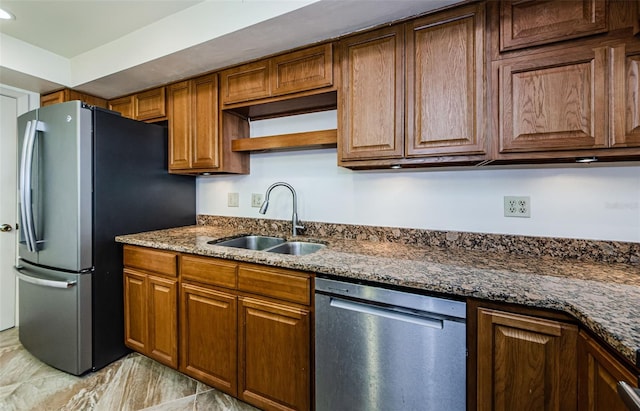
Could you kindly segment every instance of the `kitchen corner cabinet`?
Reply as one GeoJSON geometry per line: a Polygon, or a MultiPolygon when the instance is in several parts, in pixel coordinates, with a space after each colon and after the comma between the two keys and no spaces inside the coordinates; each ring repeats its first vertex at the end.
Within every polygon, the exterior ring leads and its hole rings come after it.
{"type": "Polygon", "coordinates": [[[339,118],[338,143],[339,165],[352,168],[372,168],[399,165],[457,162],[478,162],[483,160],[486,153],[485,132],[485,5],[474,4],[431,15],[399,25],[343,39],[339,42],[341,94],[339,98],[339,118]]]}
{"type": "Polygon", "coordinates": [[[578,409],[582,411],[627,411],[626,407],[618,395],[616,383],[623,381],[634,387],[638,387],[638,377],[631,372],[614,357],[610,354],[585,332],[581,331],[578,337],[579,374],[578,397],[579,401],[578,409]]]}
{"type": "Polygon", "coordinates": [[[257,407],[268,410],[306,410],[311,408],[311,276],[306,273],[199,256],[181,255],[180,371],[257,407]]]}
{"type": "Polygon", "coordinates": [[[227,69],[221,72],[221,101],[224,109],[240,105],[246,105],[248,101],[262,100],[285,95],[298,94],[312,94],[316,92],[325,92],[327,87],[333,89],[333,47],[331,43],[307,48],[227,69]]]}
{"type": "Polygon", "coordinates": [[[178,365],[177,314],[177,253],[154,250],[124,245],[124,290],[125,342],[127,346],[164,364],[176,369],[178,365]]]}
{"type": "Polygon", "coordinates": [[[248,173],[248,162],[246,158],[247,153],[232,153],[230,147],[230,141],[239,134],[228,131],[229,124],[242,124],[241,120],[231,116],[225,116],[219,111],[218,100],[218,74],[211,74],[190,80],[177,83],[168,86],[169,148],[169,171],[173,173],[186,174],[212,173],[217,172],[242,173],[248,173]],[[220,135],[222,130],[222,139],[220,135]]]}
{"type": "Polygon", "coordinates": [[[122,116],[136,120],[149,122],[158,121],[166,119],[166,106],[165,87],[160,87],[143,92],[115,99],[109,101],[109,109],[115,111],[120,112],[122,116]]]}
{"type": "Polygon", "coordinates": [[[497,411],[524,410],[571,410],[577,408],[577,326],[552,320],[483,308],[477,308],[477,410],[497,411]]]}
{"type": "Polygon", "coordinates": [[[59,91],[41,96],[40,101],[40,106],[42,107],[54,104],[75,100],[79,100],[90,105],[103,108],[107,108],[107,100],[70,89],[64,89],[59,91]]]}

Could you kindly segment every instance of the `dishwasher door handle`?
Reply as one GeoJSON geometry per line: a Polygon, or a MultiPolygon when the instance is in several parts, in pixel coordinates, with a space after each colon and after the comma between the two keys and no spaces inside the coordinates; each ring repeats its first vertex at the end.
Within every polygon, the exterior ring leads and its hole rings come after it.
{"type": "Polygon", "coordinates": [[[333,307],[377,316],[424,326],[437,329],[443,329],[443,322],[442,320],[425,317],[417,314],[408,313],[397,311],[393,309],[362,303],[339,299],[331,297],[330,302],[330,306],[333,307]]]}

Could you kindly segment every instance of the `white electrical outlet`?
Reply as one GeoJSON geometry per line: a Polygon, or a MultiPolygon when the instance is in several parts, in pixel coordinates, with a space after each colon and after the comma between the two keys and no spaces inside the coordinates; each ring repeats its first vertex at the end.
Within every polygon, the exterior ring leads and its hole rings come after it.
{"type": "Polygon", "coordinates": [[[252,193],[251,200],[251,207],[260,208],[263,202],[263,194],[257,193],[252,193]]]}
{"type": "Polygon", "coordinates": [[[239,207],[239,193],[228,193],[228,207],[239,207]]]}
{"type": "Polygon", "coordinates": [[[531,218],[531,211],[530,196],[504,196],[504,217],[516,217],[531,218]]]}

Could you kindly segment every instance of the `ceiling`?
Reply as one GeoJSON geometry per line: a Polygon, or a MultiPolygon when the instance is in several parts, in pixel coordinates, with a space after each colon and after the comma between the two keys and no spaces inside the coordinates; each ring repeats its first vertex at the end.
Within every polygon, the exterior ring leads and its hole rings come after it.
{"type": "Polygon", "coordinates": [[[16,39],[27,44],[22,48],[44,53],[43,58],[53,55],[69,67],[69,75],[48,79],[48,72],[19,65],[11,66],[3,62],[27,60],[19,55],[21,48],[11,47],[15,56],[0,55],[0,83],[41,93],[49,92],[62,87],[70,87],[105,98],[111,98],[211,71],[252,59],[327,39],[450,5],[458,0],[142,0],[0,0],[0,6],[14,14],[17,19],[0,23],[2,38],[8,44],[16,39]]]}

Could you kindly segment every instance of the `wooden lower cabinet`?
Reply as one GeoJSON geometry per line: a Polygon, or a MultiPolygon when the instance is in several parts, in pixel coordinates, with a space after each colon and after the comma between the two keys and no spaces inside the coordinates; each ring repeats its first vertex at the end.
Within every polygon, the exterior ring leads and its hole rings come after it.
{"type": "Polygon", "coordinates": [[[147,332],[147,315],[146,304],[147,298],[146,275],[125,268],[124,273],[124,298],[125,332],[125,345],[134,350],[143,353],[147,352],[147,343],[148,339],[147,332]]]}
{"type": "Polygon", "coordinates": [[[239,398],[264,410],[310,410],[310,371],[311,367],[310,348],[310,314],[308,310],[248,297],[240,297],[239,326],[239,398]]]}
{"type": "Polygon", "coordinates": [[[147,303],[149,312],[148,317],[148,350],[147,355],[173,368],[177,368],[178,364],[177,316],[177,294],[178,288],[176,279],[168,279],[149,275],[147,280],[148,282],[148,299],[147,303]]]}
{"type": "Polygon", "coordinates": [[[180,261],[180,371],[207,384],[264,410],[311,410],[312,337],[312,284],[311,275],[296,271],[193,255],[182,255],[180,261]]]}
{"type": "Polygon", "coordinates": [[[599,345],[596,341],[583,331],[580,331],[578,339],[579,371],[580,378],[578,387],[579,411],[627,411],[626,407],[618,395],[616,386],[619,381],[626,381],[630,386],[638,387],[638,376],[632,373],[614,357],[599,345]]]}
{"type": "Polygon", "coordinates": [[[180,371],[233,396],[237,396],[237,297],[232,294],[207,288],[193,284],[183,283],[181,287],[180,324],[180,371]]]}
{"type": "Polygon", "coordinates": [[[178,363],[177,348],[177,280],[150,275],[143,272],[125,268],[124,274],[125,300],[125,344],[129,347],[173,368],[177,368],[178,363]]]}
{"type": "Polygon", "coordinates": [[[577,326],[560,322],[479,307],[477,314],[477,410],[511,411],[542,410],[575,410],[577,405],[577,326]]]}
{"type": "Polygon", "coordinates": [[[177,257],[176,253],[124,245],[124,304],[125,326],[125,344],[130,348],[173,368],[178,368],[178,341],[177,330],[178,300],[177,257]]]}

